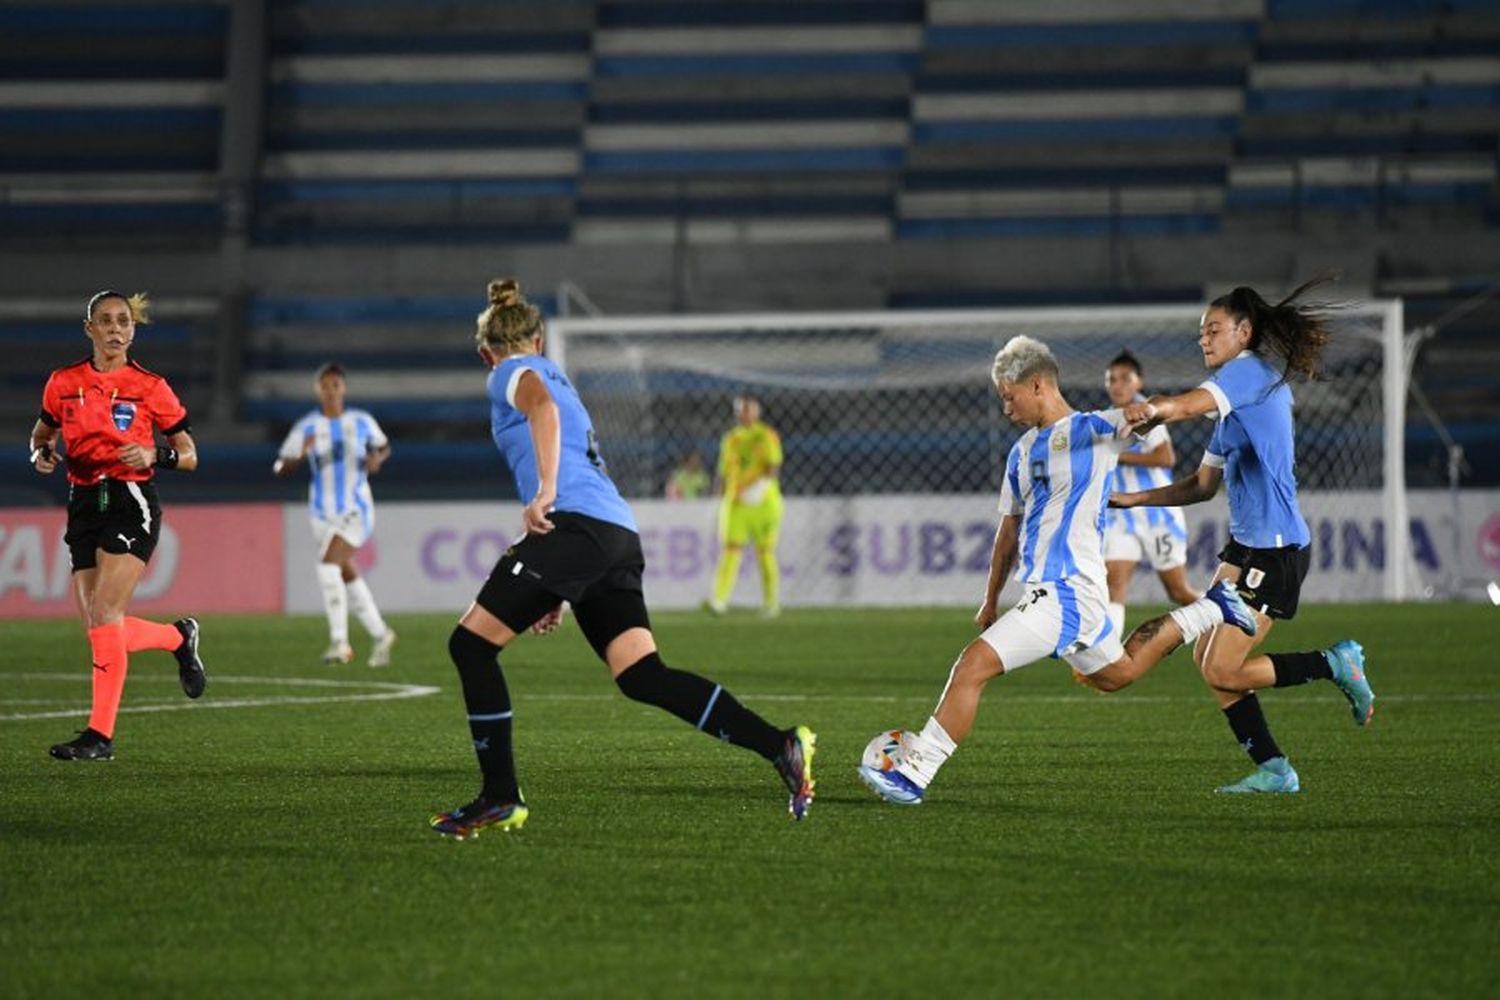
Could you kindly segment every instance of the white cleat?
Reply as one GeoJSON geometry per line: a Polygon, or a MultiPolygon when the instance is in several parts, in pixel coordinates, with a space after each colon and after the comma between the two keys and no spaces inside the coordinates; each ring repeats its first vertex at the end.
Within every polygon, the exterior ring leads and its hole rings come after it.
{"type": "Polygon", "coordinates": [[[340,643],[334,642],[322,654],[322,662],[327,665],[349,664],[355,655],[352,648],[347,642],[340,643]]]}
{"type": "Polygon", "coordinates": [[[394,630],[388,627],[384,635],[375,643],[367,662],[368,666],[374,668],[386,667],[390,665],[391,659],[391,651],[397,639],[397,635],[394,630]]]}

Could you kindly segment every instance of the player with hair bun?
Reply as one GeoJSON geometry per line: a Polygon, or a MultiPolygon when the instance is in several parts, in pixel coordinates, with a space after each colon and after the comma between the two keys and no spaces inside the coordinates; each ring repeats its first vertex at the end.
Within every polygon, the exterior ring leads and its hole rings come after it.
{"type": "Polygon", "coordinates": [[[1198,342],[1212,377],[1181,396],[1157,396],[1126,406],[1125,415],[1137,431],[1198,416],[1217,414],[1217,424],[1196,475],[1166,486],[1111,496],[1110,506],[1124,510],[1144,506],[1190,504],[1210,499],[1227,483],[1231,538],[1221,553],[1215,582],[1233,581],[1256,616],[1257,629],[1249,635],[1218,628],[1200,637],[1193,653],[1238,742],[1257,767],[1241,781],[1217,789],[1227,793],[1294,793],[1300,789],[1300,778],[1273,738],[1255,692],[1263,688],[1303,685],[1313,680],[1329,680],[1341,688],[1357,725],[1366,726],[1373,714],[1375,696],[1367,679],[1362,646],[1346,638],[1323,650],[1251,656],[1278,619],[1291,619],[1297,611],[1301,586],[1310,565],[1310,534],[1298,504],[1295,473],[1293,396],[1288,381],[1318,379],[1322,352],[1330,339],[1329,312],[1301,303],[1301,296],[1327,279],[1307,281],[1274,306],[1253,289],[1242,285],[1210,302],[1201,319],[1198,342]]]}
{"type": "Polygon", "coordinates": [[[161,510],[153,481],[156,469],[194,470],[199,463],[186,411],[165,379],[128,358],[137,327],[148,323],[149,298],[107,290],[96,294],[87,303],[84,330],[94,346],[90,357],[52,372],[44,389],[40,415],[31,433],[31,464],[43,476],[65,463],[70,486],[65,541],[70,552],[72,593],[87,632],[92,656],[92,705],[88,726],[73,740],[50,747],[51,756],[65,760],[107,760],[113,758],[113,734],[127,672],[129,653],[152,649],[171,651],[178,662],[180,683],[188,698],[199,698],[206,687],[206,673],[198,654],[199,624],[190,616],[168,625],[126,615],[126,609],[161,535],[161,510]],[[168,441],[163,447],[155,443],[158,432],[168,441]]]}
{"type": "Polygon", "coordinates": [[[546,633],[557,627],[565,600],[571,605],[580,628],[625,696],[667,711],[700,730],[753,751],[771,762],[790,794],[788,809],[795,820],[803,818],[815,794],[812,766],[816,737],[806,725],[780,730],[744,706],[722,686],[693,673],[668,667],[659,656],[642,591],[643,556],[634,515],[607,474],[588,413],[565,373],[543,355],[545,324],[540,311],[523,297],[515,279],[490,282],[487,308],[478,315],[477,348],[490,373],[487,382],[493,440],[510,470],[523,503],[524,536],[503,554],[449,638],[449,652],[459,674],[471,735],[484,782],[473,802],[431,818],[431,827],[442,835],[465,840],[486,828],[519,829],[530,815],[516,780],[512,746],[512,705],[497,654],[523,631],[546,633]]]}

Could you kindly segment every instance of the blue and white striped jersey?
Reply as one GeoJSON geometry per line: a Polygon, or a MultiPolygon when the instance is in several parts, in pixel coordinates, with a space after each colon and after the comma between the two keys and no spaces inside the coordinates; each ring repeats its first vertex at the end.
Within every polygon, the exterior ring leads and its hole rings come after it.
{"type": "Polygon", "coordinates": [[[1056,582],[1080,575],[1102,587],[1107,581],[1102,540],[1104,516],[1118,454],[1134,442],[1120,409],[1070,414],[1048,427],[1028,430],[1013,446],[1008,457],[999,508],[1001,514],[1021,516],[1017,580],[1026,583],[1056,582]]]}
{"type": "MultiPolygon", "coordinates": [[[[1106,529],[1134,533],[1143,527],[1147,529],[1167,528],[1178,538],[1185,541],[1187,537],[1185,517],[1180,507],[1142,507],[1127,509],[1106,509],[1106,529]]],[[[1137,492],[1168,485],[1172,482],[1172,470],[1168,467],[1119,464],[1111,475],[1110,492],[1137,492]]],[[[1166,425],[1158,425],[1141,438],[1135,439],[1122,453],[1148,453],[1171,440],[1166,425]]]]}
{"type": "Polygon", "coordinates": [[[372,415],[360,409],[347,409],[338,417],[325,417],[320,410],[312,410],[294,424],[281,446],[279,458],[293,459],[305,456],[308,461],[310,474],[309,503],[313,518],[331,519],[356,508],[367,517],[372,509],[372,497],[365,468],[365,459],[370,451],[386,446],[388,439],[372,415]]]}

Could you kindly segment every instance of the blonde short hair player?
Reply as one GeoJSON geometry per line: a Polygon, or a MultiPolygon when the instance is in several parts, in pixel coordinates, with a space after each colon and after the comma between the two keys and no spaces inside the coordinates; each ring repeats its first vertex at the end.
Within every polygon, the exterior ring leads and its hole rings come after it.
{"type": "Polygon", "coordinates": [[[1178,646],[1225,622],[1253,632],[1255,619],[1229,583],[1216,584],[1203,598],[1140,626],[1123,645],[1108,615],[1102,535],[1103,514],[1118,455],[1133,442],[1122,410],[1076,413],[1059,392],[1057,363],[1047,346],[1027,336],[1012,337],[996,357],[990,373],[1007,418],[1027,429],[1008,453],[999,507],[1000,519],[983,600],[975,620],[982,634],[968,644],[954,664],[936,710],[920,732],[906,732],[889,771],[861,765],[858,774],[877,795],[896,804],[919,804],[934,776],[971,730],[984,686],[994,678],[1049,656],[1063,659],[1092,686],[1106,691],[1126,686],[1178,646]],[[997,609],[1000,592],[1012,570],[1023,589],[1019,602],[1002,616],[997,609]]]}

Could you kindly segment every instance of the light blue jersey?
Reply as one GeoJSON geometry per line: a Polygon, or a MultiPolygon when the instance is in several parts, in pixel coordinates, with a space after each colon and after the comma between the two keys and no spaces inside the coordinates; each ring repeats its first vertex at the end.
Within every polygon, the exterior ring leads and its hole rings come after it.
{"type": "Polygon", "coordinates": [[[522,376],[527,369],[541,377],[559,412],[561,442],[555,510],[584,515],[638,531],[632,512],[608,476],[596,442],[591,420],[571,382],[551,360],[533,353],[508,356],[490,372],[487,387],[491,410],[492,437],[515,481],[521,502],[528,502],[539,489],[539,479],[529,426],[524,414],[515,407],[515,395],[522,376]]]}
{"type": "Polygon", "coordinates": [[[332,520],[357,510],[368,528],[373,522],[373,503],[365,465],[368,454],[387,445],[387,437],[373,416],[364,410],[350,408],[337,417],[327,417],[319,410],[312,410],[295,423],[284,440],[278,454],[283,459],[307,458],[310,473],[309,504],[312,517],[322,520],[332,520]]]}
{"type": "Polygon", "coordinates": [[[1292,394],[1278,371],[1257,355],[1247,350],[1219,368],[1202,386],[1215,398],[1219,417],[1202,463],[1224,469],[1230,512],[1230,534],[1235,541],[1250,548],[1276,548],[1308,545],[1311,535],[1297,503],[1292,394]]]}

